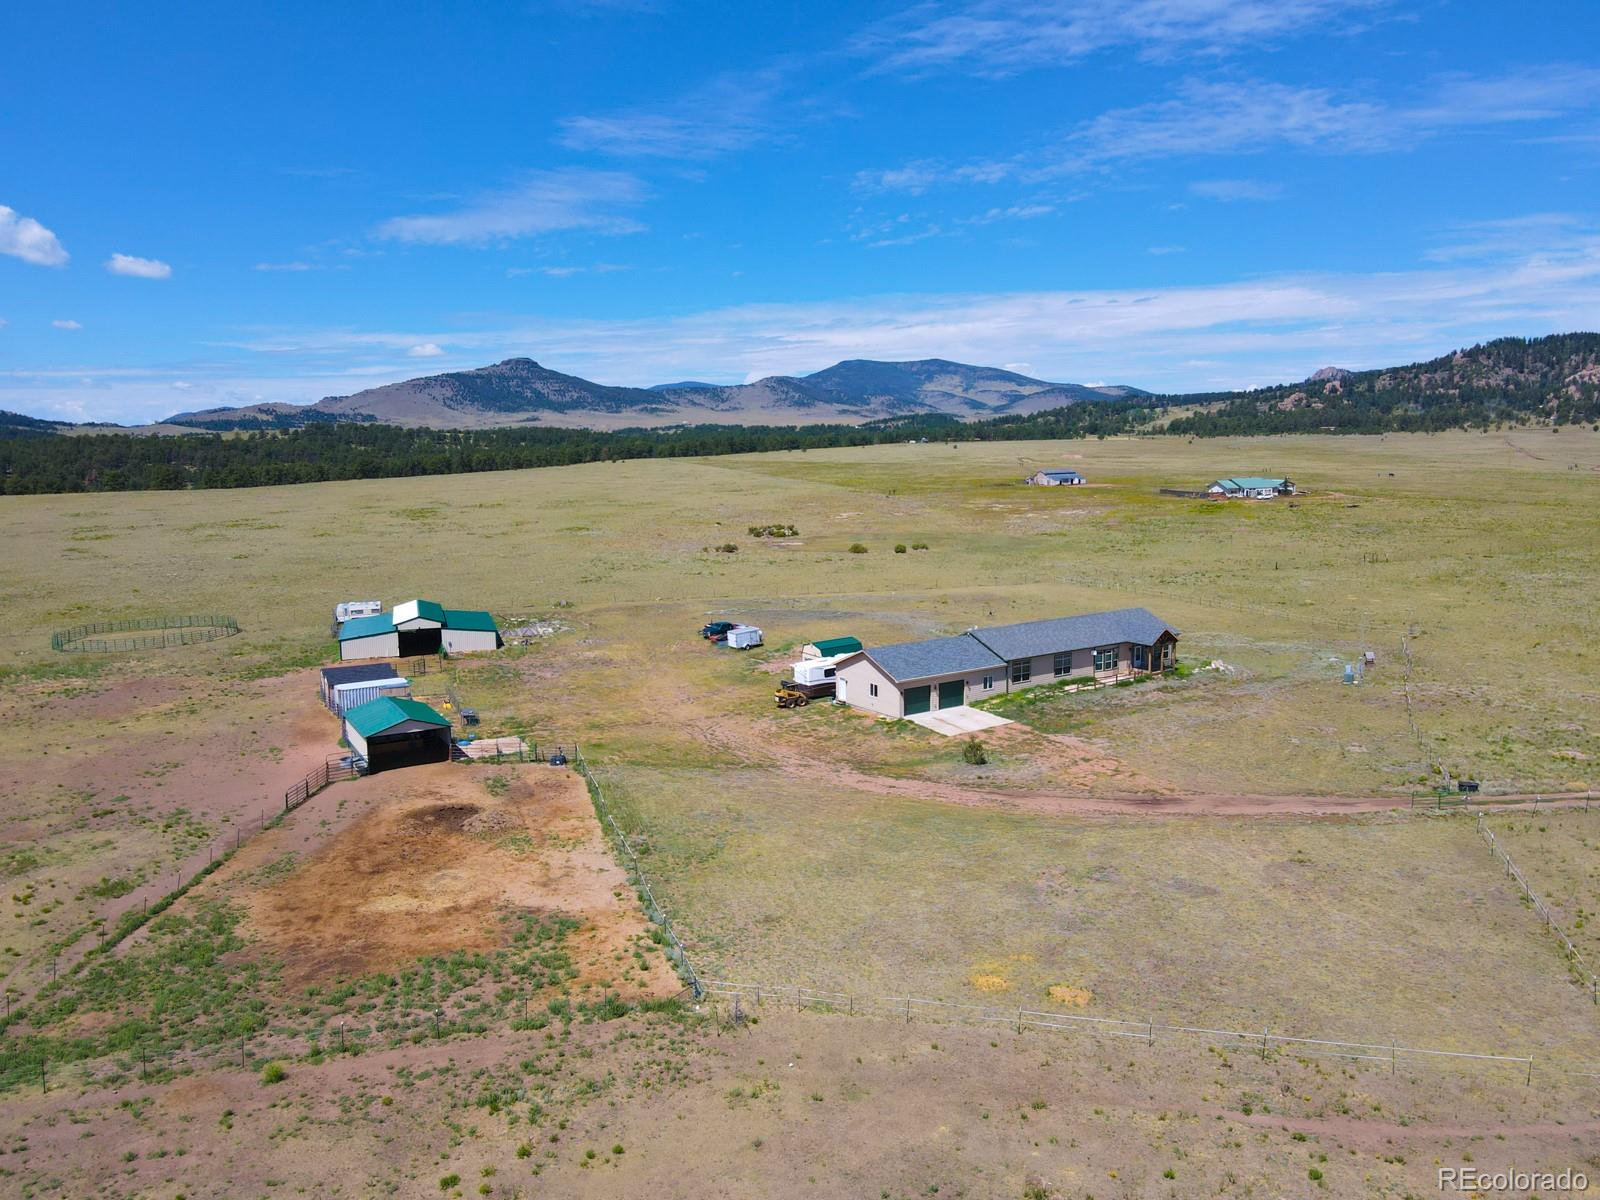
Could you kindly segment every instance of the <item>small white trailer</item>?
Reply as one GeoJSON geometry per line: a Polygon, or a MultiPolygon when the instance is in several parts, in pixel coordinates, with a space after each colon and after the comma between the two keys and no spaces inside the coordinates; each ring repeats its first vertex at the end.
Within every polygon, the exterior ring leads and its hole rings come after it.
{"type": "Polygon", "coordinates": [[[763,635],[760,628],[753,626],[740,624],[735,626],[726,633],[726,645],[736,649],[746,649],[763,645],[763,635]]]}
{"type": "Polygon", "coordinates": [[[383,613],[383,603],[378,600],[357,600],[337,603],[334,609],[334,621],[340,624],[357,617],[377,615],[383,613]]]}

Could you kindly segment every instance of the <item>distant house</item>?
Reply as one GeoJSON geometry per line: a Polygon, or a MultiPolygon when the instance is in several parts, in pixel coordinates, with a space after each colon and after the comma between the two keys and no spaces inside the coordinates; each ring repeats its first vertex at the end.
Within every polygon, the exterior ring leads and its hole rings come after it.
{"type": "Polygon", "coordinates": [[[358,617],[346,621],[339,629],[340,657],[345,661],[385,657],[404,657],[436,653],[442,649],[450,653],[492,651],[502,644],[495,622],[489,613],[475,610],[449,610],[431,601],[418,599],[395,605],[390,613],[358,617]]]}
{"type": "Polygon", "coordinates": [[[1280,495],[1293,495],[1296,491],[1293,481],[1285,478],[1250,477],[1231,477],[1214,481],[1206,490],[1208,495],[1232,498],[1272,499],[1280,495]]]}
{"type": "Polygon", "coordinates": [[[1061,470],[1038,470],[1024,481],[1030,485],[1045,486],[1070,486],[1083,484],[1085,480],[1083,476],[1074,470],[1059,469],[1061,470]]]}
{"type": "Polygon", "coordinates": [[[836,699],[863,709],[896,718],[957,706],[972,700],[1068,678],[1107,679],[1162,672],[1174,667],[1178,631],[1144,608],[1129,609],[975,629],[957,636],[868,648],[840,659],[836,665],[836,699]]]}

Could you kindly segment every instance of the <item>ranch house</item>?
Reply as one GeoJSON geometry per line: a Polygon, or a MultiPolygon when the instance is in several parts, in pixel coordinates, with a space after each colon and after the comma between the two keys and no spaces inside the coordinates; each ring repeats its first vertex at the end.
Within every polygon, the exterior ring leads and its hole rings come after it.
{"type": "Polygon", "coordinates": [[[474,610],[449,610],[431,601],[418,599],[395,605],[392,612],[354,618],[345,622],[339,630],[340,658],[345,661],[387,657],[408,657],[436,653],[442,649],[453,654],[496,650],[502,643],[495,623],[490,613],[474,610]]]}
{"type": "Polygon", "coordinates": [[[840,660],[836,672],[836,699],[883,716],[897,718],[952,707],[991,696],[1070,678],[1091,678],[1102,681],[1163,672],[1173,668],[1179,631],[1142,607],[975,629],[957,636],[869,648],[840,660]]]}
{"type": "Polygon", "coordinates": [[[1270,499],[1280,495],[1294,495],[1296,490],[1293,481],[1283,478],[1253,477],[1231,477],[1214,481],[1206,490],[1208,495],[1229,498],[1270,499]]]}
{"type": "Polygon", "coordinates": [[[1025,482],[1031,485],[1042,486],[1074,486],[1083,484],[1085,480],[1081,474],[1073,470],[1060,469],[1058,470],[1040,470],[1029,476],[1025,482]]]}

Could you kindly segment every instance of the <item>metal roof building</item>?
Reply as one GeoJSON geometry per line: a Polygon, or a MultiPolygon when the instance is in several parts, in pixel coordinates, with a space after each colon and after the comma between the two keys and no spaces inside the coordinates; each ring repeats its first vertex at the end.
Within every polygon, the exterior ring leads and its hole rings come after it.
{"type": "Polygon", "coordinates": [[[426,704],[412,699],[393,697],[382,697],[350,709],[343,714],[344,737],[354,753],[366,761],[369,772],[433,762],[448,762],[451,755],[451,726],[449,721],[426,704]]]}
{"type": "Polygon", "coordinates": [[[488,612],[479,610],[448,610],[433,601],[418,599],[395,605],[391,613],[355,618],[344,623],[339,632],[340,656],[344,660],[425,655],[444,650],[451,653],[492,651],[502,644],[494,619],[488,612]]]}

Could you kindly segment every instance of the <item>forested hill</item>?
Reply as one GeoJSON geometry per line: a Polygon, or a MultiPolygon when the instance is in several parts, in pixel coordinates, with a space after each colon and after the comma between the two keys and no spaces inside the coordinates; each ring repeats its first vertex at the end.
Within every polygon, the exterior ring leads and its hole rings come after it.
{"type": "Polygon", "coordinates": [[[1162,397],[1165,404],[1216,406],[1170,422],[1168,432],[1201,436],[1318,432],[1367,433],[1473,428],[1538,421],[1562,425],[1600,421],[1600,333],[1573,333],[1534,339],[1504,338],[1410,366],[1358,372],[1324,371],[1301,383],[1280,385],[1251,391],[1162,397]]]}
{"type": "Polygon", "coordinates": [[[1145,401],[1127,397],[1100,404],[1077,404],[1045,413],[965,424],[941,413],[886,419],[861,425],[759,426],[706,425],[662,430],[598,431],[568,428],[442,430],[363,423],[320,424],[290,431],[231,434],[200,433],[166,437],[129,434],[0,438],[0,491],[7,494],[227,488],[340,480],[462,473],[629,459],[698,456],[772,450],[792,450],[924,440],[997,440],[1087,437],[1119,433],[1149,421],[1157,412],[1145,401]]]}
{"type": "Polygon", "coordinates": [[[1043,411],[964,421],[942,414],[923,413],[856,424],[789,426],[702,425],[603,432],[580,428],[526,427],[456,430],[410,428],[373,422],[316,424],[299,429],[232,434],[198,433],[167,437],[121,433],[63,436],[55,423],[0,413],[0,494],[233,487],[497,470],[615,460],[820,448],[926,439],[959,441],[1063,439],[1131,433],[1212,436],[1313,432],[1366,433],[1490,427],[1494,425],[1600,423],[1600,334],[1580,333],[1533,340],[1503,339],[1416,365],[1362,373],[1325,369],[1306,382],[1237,393],[1159,397],[1132,395],[1090,399],[1043,411]],[[1177,405],[1196,410],[1165,421],[1177,405]]]}

